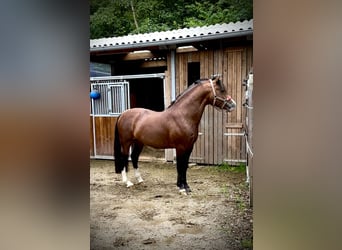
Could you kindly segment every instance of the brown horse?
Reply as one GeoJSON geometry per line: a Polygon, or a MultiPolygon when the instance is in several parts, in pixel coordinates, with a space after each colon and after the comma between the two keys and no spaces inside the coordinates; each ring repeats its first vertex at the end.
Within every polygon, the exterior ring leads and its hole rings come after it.
{"type": "Polygon", "coordinates": [[[205,108],[209,104],[230,112],[236,107],[236,103],[231,97],[226,95],[226,91],[218,76],[215,76],[211,79],[204,79],[198,80],[176,98],[166,110],[159,112],[141,108],[135,108],[127,110],[119,116],[115,128],[115,141],[114,145],[115,169],[116,173],[121,173],[124,182],[129,186],[134,184],[127,179],[129,148],[132,146],[131,160],[134,168],[136,177],[139,183],[143,181],[138,170],[138,159],[144,145],[160,149],[165,148],[176,148],[177,171],[178,175],[177,182],[180,192],[187,193],[191,191],[188,185],[186,176],[189,158],[198,136],[198,126],[205,108]]]}

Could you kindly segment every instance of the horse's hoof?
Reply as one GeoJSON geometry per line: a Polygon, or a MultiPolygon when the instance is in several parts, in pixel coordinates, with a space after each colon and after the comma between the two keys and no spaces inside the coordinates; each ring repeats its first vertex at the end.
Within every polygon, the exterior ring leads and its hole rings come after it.
{"type": "Polygon", "coordinates": [[[144,182],[144,181],[141,177],[139,180],[138,178],[138,183],[140,183],[144,182]]]}
{"type": "Polygon", "coordinates": [[[187,189],[179,189],[179,193],[185,195],[187,195],[188,194],[186,190],[187,189]]]}
{"type": "Polygon", "coordinates": [[[135,184],[131,183],[133,182],[127,181],[126,186],[129,187],[133,186],[135,184]]]}

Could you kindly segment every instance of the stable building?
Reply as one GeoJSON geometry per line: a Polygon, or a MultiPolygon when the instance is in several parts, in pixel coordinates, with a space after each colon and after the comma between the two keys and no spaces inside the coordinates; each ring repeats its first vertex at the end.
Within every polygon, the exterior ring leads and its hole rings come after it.
{"type": "MultiPolygon", "coordinates": [[[[253,19],[240,22],[214,25],[143,34],[139,34],[90,40],[90,90],[94,94],[90,100],[90,158],[105,159],[113,159],[114,129],[117,117],[125,110],[129,108],[140,107],[161,111],[168,107],[172,100],[196,80],[202,78],[209,78],[214,74],[220,74],[228,93],[237,103],[237,109],[229,113],[207,106],[203,114],[199,128],[199,135],[190,158],[190,162],[205,164],[217,164],[226,163],[235,165],[246,162],[246,150],[245,129],[247,111],[244,105],[245,95],[243,84],[252,68],[253,62],[253,19]]],[[[157,150],[146,148],[141,157],[142,160],[157,160],[174,161],[175,153],[173,149],[157,150]]]]}

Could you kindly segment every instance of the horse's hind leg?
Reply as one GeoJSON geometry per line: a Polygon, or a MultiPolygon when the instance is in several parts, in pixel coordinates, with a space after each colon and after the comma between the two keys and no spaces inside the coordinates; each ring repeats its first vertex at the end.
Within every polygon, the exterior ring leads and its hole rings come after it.
{"type": "Polygon", "coordinates": [[[140,174],[138,166],[138,161],[140,153],[141,153],[144,146],[143,144],[138,141],[135,141],[132,146],[132,152],[131,156],[132,162],[134,168],[135,176],[140,184],[143,180],[140,174]]]}
{"type": "Polygon", "coordinates": [[[122,177],[122,181],[127,185],[127,187],[133,186],[133,183],[129,180],[127,172],[128,172],[128,162],[129,152],[130,144],[128,143],[122,143],[121,152],[121,159],[123,166],[123,168],[121,172],[122,177]]]}
{"type": "Polygon", "coordinates": [[[127,175],[128,167],[128,155],[122,155],[123,159],[124,167],[121,173],[122,175],[122,180],[125,184],[126,182],[127,187],[133,186],[133,184],[129,179],[127,175]]]}

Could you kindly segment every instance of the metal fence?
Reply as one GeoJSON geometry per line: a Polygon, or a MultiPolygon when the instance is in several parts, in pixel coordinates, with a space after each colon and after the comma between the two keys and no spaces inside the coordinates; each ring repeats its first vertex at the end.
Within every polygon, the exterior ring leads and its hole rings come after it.
{"type": "Polygon", "coordinates": [[[90,113],[94,116],[112,116],[116,117],[120,115],[124,111],[130,108],[129,93],[129,81],[107,80],[96,80],[91,82],[91,91],[96,90],[100,93],[100,98],[96,99],[92,99],[91,104],[91,108],[90,113]]]}

